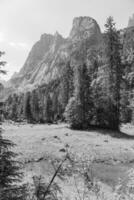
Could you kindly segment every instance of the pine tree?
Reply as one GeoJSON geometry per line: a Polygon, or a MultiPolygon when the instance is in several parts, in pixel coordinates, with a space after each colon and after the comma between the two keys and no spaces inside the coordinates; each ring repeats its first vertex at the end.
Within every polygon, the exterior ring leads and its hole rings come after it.
{"type": "Polygon", "coordinates": [[[53,121],[52,116],[52,101],[49,93],[47,97],[47,102],[46,111],[47,121],[48,123],[52,123],[52,119],[53,121]]]}
{"type": "Polygon", "coordinates": [[[111,118],[110,123],[110,128],[118,130],[119,129],[120,121],[120,93],[122,76],[122,72],[121,55],[121,46],[118,31],[116,30],[114,21],[112,17],[109,17],[105,25],[106,29],[105,37],[106,35],[106,50],[107,62],[109,77],[109,83],[108,87],[109,93],[109,102],[111,118]]]}
{"type": "Polygon", "coordinates": [[[31,93],[29,92],[27,92],[24,97],[24,115],[26,119],[27,119],[29,123],[33,122],[33,118],[31,108],[31,100],[30,102],[31,98],[31,93]]]}
{"type": "Polygon", "coordinates": [[[61,78],[61,102],[63,106],[63,110],[64,110],[69,100],[73,94],[73,86],[74,88],[73,79],[73,70],[71,66],[70,65],[70,61],[66,61],[68,62],[66,63],[64,68],[62,77],[61,78]]]}
{"type": "Polygon", "coordinates": [[[74,92],[73,96],[70,100],[66,108],[65,115],[67,120],[70,124],[72,128],[79,129],[86,129],[90,126],[91,120],[93,116],[92,110],[93,108],[93,101],[91,95],[92,93],[90,85],[91,83],[91,79],[90,74],[85,63],[81,66],[77,66],[75,69],[75,75],[74,92]]]}
{"type": "Polygon", "coordinates": [[[39,100],[37,90],[33,90],[31,93],[30,103],[29,101],[30,106],[31,110],[30,108],[31,115],[33,119],[35,122],[39,122],[39,111],[40,113],[39,104],[39,100]]]}
{"type": "Polygon", "coordinates": [[[12,110],[11,119],[15,121],[17,121],[18,117],[18,98],[17,94],[13,94],[12,98],[13,98],[12,106],[12,110]]]}
{"type": "Polygon", "coordinates": [[[9,140],[7,140],[2,137],[2,130],[0,130],[0,200],[24,200],[26,196],[26,190],[25,185],[21,185],[20,182],[21,182],[22,174],[20,171],[20,163],[16,161],[16,158],[17,154],[13,153],[11,150],[11,148],[15,145],[9,140]]]}
{"type": "MultiPolygon", "coordinates": [[[[0,127],[0,200],[25,200],[26,198],[26,190],[25,186],[20,184],[20,182],[22,177],[22,173],[20,171],[20,166],[19,162],[16,161],[16,154],[11,151],[11,149],[14,145],[11,141],[3,138],[2,135],[2,130],[0,127]]],[[[6,72],[0,67],[0,73],[5,74],[6,72]]],[[[0,61],[0,66],[5,66],[5,62],[0,61]]],[[[0,51],[0,56],[3,55],[2,51],[1,53],[0,51]]]]}

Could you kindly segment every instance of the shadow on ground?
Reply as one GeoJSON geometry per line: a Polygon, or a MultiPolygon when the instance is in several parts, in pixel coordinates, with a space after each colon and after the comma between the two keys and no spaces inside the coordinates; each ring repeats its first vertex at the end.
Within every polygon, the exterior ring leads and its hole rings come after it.
{"type": "MultiPolygon", "coordinates": [[[[88,130],[80,130],[83,131],[92,131],[97,132],[104,135],[110,135],[111,137],[125,139],[130,139],[130,140],[134,139],[134,135],[128,134],[127,132],[123,131],[111,130],[107,128],[98,127],[94,126],[90,126],[92,127],[88,128],[88,130]]],[[[67,128],[69,128],[68,126],[67,128]]],[[[75,128],[74,130],[76,130],[75,128]]]]}

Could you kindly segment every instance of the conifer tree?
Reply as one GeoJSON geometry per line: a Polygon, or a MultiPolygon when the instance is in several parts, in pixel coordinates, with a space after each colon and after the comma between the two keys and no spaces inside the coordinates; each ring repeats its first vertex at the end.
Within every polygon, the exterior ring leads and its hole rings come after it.
{"type": "Polygon", "coordinates": [[[34,121],[37,122],[39,121],[39,111],[40,113],[39,106],[39,100],[37,90],[33,90],[31,93],[30,103],[29,101],[30,106],[28,106],[32,109],[30,109],[31,115],[34,121]]]}
{"type": "Polygon", "coordinates": [[[31,98],[31,94],[32,93],[28,92],[25,94],[24,101],[24,114],[25,118],[29,121],[27,122],[33,122],[33,118],[31,108],[31,100],[30,102],[31,98]]]}
{"type": "MultiPolygon", "coordinates": [[[[24,185],[18,184],[19,183],[20,183],[22,177],[22,173],[20,171],[20,166],[19,162],[16,161],[16,155],[15,153],[11,151],[11,149],[14,145],[11,141],[3,138],[2,134],[2,130],[0,127],[0,200],[26,200],[26,189],[24,185]]],[[[1,61],[0,64],[0,69],[0,73],[4,74],[6,73],[1,67],[5,65],[5,62],[1,61]]],[[[0,51],[0,56],[3,55],[2,51],[1,53],[0,51]]]]}
{"type": "Polygon", "coordinates": [[[110,122],[110,128],[118,130],[119,129],[120,121],[120,93],[122,76],[122,72],[121,53],[121,47],[118,31],[116,30],[114,21],[112,17],[109,17],[105,25],[106,29],[105,35],[106,37],[106,50],[107,62],[109,78],[109,83],[108,87],[109,93],[108,95],[109,99],[109,104],[111,117],[110,122]]]}
{"type": "Polygon", "coordinates": [[[73,86],[74,88],[73,79],[73,70],[70,65],[70,61],[67,61],[67,62],[63,71],[63,74],[61,80],[61,98],[63,99],[61,99],[64,110],[70,98],[73,94],[73,86]]]}
{"type": "Polygon", "coordinates": [[[3,138],[2,134],[2,130],[0,130],[0,200],[25,200],[26,194],[26,190],[25,185],[21,185],[20,182],[21,182],[22,174],[20,171],[20,163],[16,161],[16,156],[18,155],[11,151],[11,149],[14,145],[11,141],[3,138]]]}
{"type": "Polygon", "coordinates": [[[47,99],[46,105],[47,103],[46,107],[46,111],[47,121],[48,123],[52,123],[52,101],[50,95],[51,94],[48,94],[47,99]]]}
{"type": "Polygon", "coordinates": [[[90,125],[92,117],[93,117],[92,112],[93,107],[93,103],[91,95],[91,89],[90,85],[91,83],[91,79],[90,74],[85,63],[81,66],[77,66],[75,69],[75,75],[74,92],[73,96],[70,100],[66,108],[65,115],[67,120],[70,124],[72,128],[79,129],[87,129],[90,125]]]}

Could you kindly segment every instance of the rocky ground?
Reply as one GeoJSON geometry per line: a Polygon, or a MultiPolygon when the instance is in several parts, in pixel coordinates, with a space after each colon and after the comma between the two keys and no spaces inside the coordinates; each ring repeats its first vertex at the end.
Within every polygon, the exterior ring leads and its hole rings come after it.
{"type": "MultiPolygon", "coordinates": [[[[25,177],[27,181],[31,181],[31,177],[35,175],[42,175],[47,177],[51,177],[54,170],[52,166],[51,161],[57,159],[63,159],[66,153],[66,148],[73,155],[78,158],[92,161],[91,167],[93,176],[109,187],[114,188],[118,182],[119,178],[123,179],[127,173],[129,169],[133,168],[134,162],[134,127],[130,125],[124,125],[121,129],[122,133],[120,133],[119,137],[116,137],[117,133],[106,130],[75,131],[68,128],[66,124],[52,125],[40,125],[22,124],[7,122],[3,124],[4,133],[4,137],[12,140],[17,145],[13,150],[20,154],[18,158],[24,163],[25,177]]],[[[72,185],[69,181],[65,183],[69,186],[68,187],[72,185]]]]}

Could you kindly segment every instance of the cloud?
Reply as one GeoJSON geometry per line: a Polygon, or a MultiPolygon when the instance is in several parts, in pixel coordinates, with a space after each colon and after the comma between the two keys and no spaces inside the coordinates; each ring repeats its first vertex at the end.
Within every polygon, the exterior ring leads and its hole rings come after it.
{"type": "Polygon", "coordinates": [[[12,48],[13,47],[17,49],[21,49],[27,51],[29,51],[30,48],[28,44],[26,43],[20,42],[16,43],[18,42],[9,42],[9,44],[12,48]]]}

